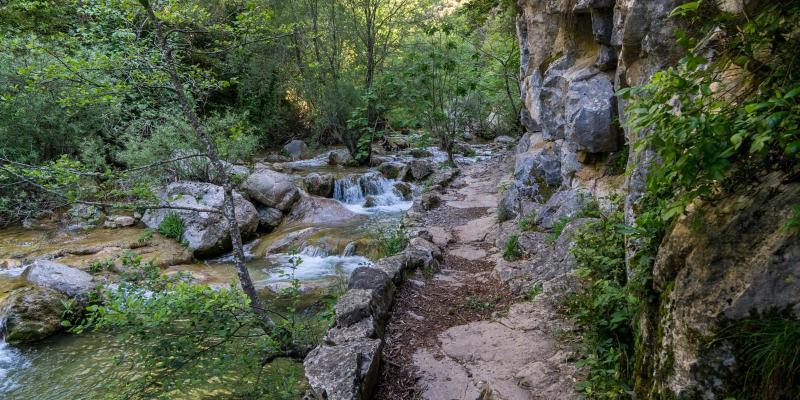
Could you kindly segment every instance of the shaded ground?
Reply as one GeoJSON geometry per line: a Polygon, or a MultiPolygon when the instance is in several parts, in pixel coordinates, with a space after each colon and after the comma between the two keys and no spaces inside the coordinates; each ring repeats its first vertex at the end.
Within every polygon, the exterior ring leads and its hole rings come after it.
{"type": "MultiPolygon", "coordinates": [[[[546,284],[544,294],[528,301],[499,279],[498,264],[510,267],[501,260],[495,241],[498,230],[495,213],[500,182],[508,173],[502,162],[495,159],[464,168],[460,177],[442,197],[442,206],[425,214],[424,220],[436,243],[445,248],[445,262],[439,271],[421,271],[399,290],[388,326],[383,353],[381,379],[376,399],[541,399],[574,399],[572,375],[576,372],[569,361],[570,353],[562,350],[554,335],[564,326],[557,313],[559,285],[546,284]]],[[[524,261],[510,268],[523,269],[524,261]]]]}

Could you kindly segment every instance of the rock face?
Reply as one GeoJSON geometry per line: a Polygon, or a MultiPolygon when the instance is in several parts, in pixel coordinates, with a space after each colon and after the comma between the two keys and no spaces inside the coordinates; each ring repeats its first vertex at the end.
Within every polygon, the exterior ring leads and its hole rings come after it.
{"type": "Polygon", "coordinates": [[[28,266],[23,273],[23,277],[33,284],[39,286],[49,288],[72,298],[80,296],[93,289],[95,284],[91,275],[79,269],[55,262],[44,260],[38,260],[28,266]]]}
{"type": "MultiPolygon", "coordinates": [[[[181,219],[185,229],[183,237],[188,243],[188,247],[198,256],[208,256],[218,254],[230,248],[230,237],[225,220],[221,213],[216,213],[186,210],[157,209],[147,211],[141,221],[152,229],[157,229],[168,213],[176,213],[181,219]]],[[[224,200],[224,191],[222,187],[207,183],[193,182],[177,182],[169,184],[166,188],[156,193],[160,200],[172,206],[204,209],[221,210],[224,200]]],[[[256,207],[235,191],[233,197],[236,214],[236,218],[243,236],[247,236],[255,232],[259,223],[259,216],[256,207]]]]}
{"type": "Polygon", "coordinates": [[[288,212],[300,196],[299,191],[292,182],[291,177],[287,175],[259,166],[241,185],[242,190],[253,200],[264,206],[280,209],[281,211],[288,212]]]}
{"type": "Polygon", "coordinates": [[[750,190],[730,195],[712,204],[702,205],[679,220],[660,247],[654,268],[654,286],[659,294],[660,304],[648,315],[655,324],[644,324],[643,352],[649,355],[639,374],[647,377],[654,370],[660,378],[649,381],[644,389],[681,399],[706,398],[723,398],[736,387],[736,357],[719,333],[727,323],[774,310],[787,310],[795,318],[800,319],[800,278],[800,241],[795,233],[781,229],[800,195],[800,183],[782,185],[783,176],[772,174],[750,190]]]}
{"type": "Polygon", "coordinates": [[[283,213],[278,209],[262,206],[256,207],[258,214],[259,221],[258,226],[258,230],[262,232],[267,232],[272,230],[279,226],[283,219],[283,213]]]}
{"type": "Polygon", "coordinates": [[[14,290],[0,305],[0,319],[5,320],[4,337],[6,341],[13,344],[33,342],[46,338],[62,329],[61,320],[64,309],[62,302],[68,300],[67,296],[55,290],[42,287],[24,287],[14,290]]]}

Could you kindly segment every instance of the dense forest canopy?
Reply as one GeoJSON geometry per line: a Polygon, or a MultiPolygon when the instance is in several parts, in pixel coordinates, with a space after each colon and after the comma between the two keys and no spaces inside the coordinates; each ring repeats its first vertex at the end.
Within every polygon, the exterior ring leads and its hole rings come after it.
{"type": "MultiPolygon", "coordinates": [[[[514,7],[497,1],[380,0],[300,1],[217,0],[213,1],[152,1],[154,11],[163,21],[181,82],[223,160],[246,162],[260,150],[279,147],[298,137],[315,146],[344,144],[359,163],[368,164],[372,142],[389,141],[394,133],[419,135],[419,143],[441,143],[445,149],[463,132],[487,136],[518,129],[518,48],[514,34],[514,7]]],[[[0,174],[0,218],[7,225],[63,203],[60,199],[36,193],[31,185],[14,186],[28,179],[76,198],[129,197],[135,187],[163,178],[162,170],[151,168],[111,190],[95,187],[76,189],[69,178],[53,173],[10,175],[10,168],[50,165],[93,174],[130,169],[202,150],[187,121],[172,87],[150,23],[138,1],[24,0],[0,6],[0,83],[0,129],[4,174],[0,174]]]]}

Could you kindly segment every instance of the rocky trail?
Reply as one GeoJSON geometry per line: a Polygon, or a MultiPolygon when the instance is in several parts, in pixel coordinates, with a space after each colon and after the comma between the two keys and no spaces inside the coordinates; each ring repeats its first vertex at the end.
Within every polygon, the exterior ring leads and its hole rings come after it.
{"type": "Polygon", "coordinates": [[[577,397],[574,392],[575,367],[568,361],[570,353],[555,337],[566,326],[556,314],[557,298],[560,292],[552,282],[545,284],[542,294],[525,293],[524,285],[510,285],[500,272],[523,267],[525,260],[510,265],[502,259],[497,239],[500,232],[496,211],[504,180],[508,176],[510,167],[505,159],[492,158],[463,168],[460,176],[441,196],[441,205],[425,213],[422,218],[435,243],[444,249],[444,262],[437,271],[420,271],[399,289],[389,322],[382,357],[382,372],[376,398],[385,399],[561,399],[577,397]]]}

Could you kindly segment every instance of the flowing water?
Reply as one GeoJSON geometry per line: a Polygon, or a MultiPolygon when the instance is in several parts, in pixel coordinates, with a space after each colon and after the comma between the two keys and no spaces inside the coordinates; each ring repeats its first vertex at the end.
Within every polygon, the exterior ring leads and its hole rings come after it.
{"type": "MultiPolygon", "coordinates": [[[[396,183],[373,171],[339,170],[339,177],[335,180],[334,199],[356,215],[352,219],[331,224],[312,226],[282,226],[277,231],[253,240],[246,245],[247,264],[257,288],[266,297],[284,288],[293,279],[300,279],[307,306],[344,284],[354,268],[372,265],[370,258],[378,246],[379,234],[385,227],[395,225],[412,203],[395,188],[396,183]],[[286,237],[297,237],[276,251],[276,243],[286,241],[286,237]],[[289,268],[292,258],[299,258],[300,262],[296,269],[289,268]]],[[[0,340],[0,399],[15,400],[96,399],[103,398],[103,384],[120,354],[131,350],[128,345],[111,336],[99,334],[59,335],[34,345],[13,347],[0,340]]],[[[54,254],[68,242],[60,231],[9,231],[6,237],[12,245],[4,252],[0,248],[0,258],[54,254]]],[[[225,255],[216,259],[190,264],[172,265],[165,269],[167,273],[183,272],[191,274],[195,282],[221,286],[226,286],[236,281],[231,255],[225,255]]],[[[21,268],[0,269],[0,301],[11,291],[26,284],[19,276],[21,268]]],[[[141,228],[112,231],[116,241],[111,250],[123,248],[141,234],[141,228]]],[[[96,235],[109,234],[99,230],[83,233],[70,233],[69,239],[80,243],[87,242],[88,248],[107,239],[96,235]]],[[[320,157],[291,164],[292,169],[301,169],[300,174],[325,169],[326,157],[320,157]]],[[[283,360],[283,367],[275,367],[274,374],[285,373],[286,368],[298,368],[298,363],[283,360]]],[[[157,251],[171,254],[161,246],[157,251]]],[[[82,259],[73,257],[71,261],[82,259]]]]}

